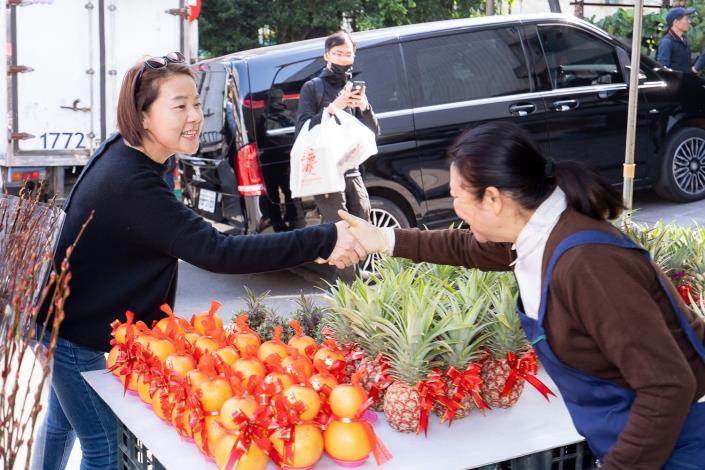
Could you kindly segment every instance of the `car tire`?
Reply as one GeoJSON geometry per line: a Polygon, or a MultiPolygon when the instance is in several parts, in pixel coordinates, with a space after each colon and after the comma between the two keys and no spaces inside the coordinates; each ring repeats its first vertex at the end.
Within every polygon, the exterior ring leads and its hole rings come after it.
{"type": "MultiPolygon", "coordinates": [[[[377,227],[386,228],[409,228],[411,225],[408,217],[400,207],[388,199],[371,195],[370,199],[371,207],[370,222],[377,227]]],[[[375,273],[374,264],[382,257],[378,254],[372,254],[362,263],[361,271],[367,275],[375,273]]]]}
{"type": "Polygon", "coordinates": [[[677,202],[690,202],[705,198],[705,129],[693,127],[687,127],[675,131],[669,138],[664,148],[662,165],[660,174],[654,189],[659,196],[665,199],[677,202]]]}

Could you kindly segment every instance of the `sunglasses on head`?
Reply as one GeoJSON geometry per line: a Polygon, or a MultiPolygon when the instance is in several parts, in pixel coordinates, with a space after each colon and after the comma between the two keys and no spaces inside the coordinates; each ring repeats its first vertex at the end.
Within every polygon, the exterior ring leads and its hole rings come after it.
{"type": "Polygon", "coordinates": [[[177,51],[169,53],[164,56],[152,57],[144,60],[140,71],[135,80],[135,92],[139,91],[140,80],[146,68],[149,68],[153,70],[157,70],[165,68],[170,63],[185,63],[185,56],[177,51]]]}

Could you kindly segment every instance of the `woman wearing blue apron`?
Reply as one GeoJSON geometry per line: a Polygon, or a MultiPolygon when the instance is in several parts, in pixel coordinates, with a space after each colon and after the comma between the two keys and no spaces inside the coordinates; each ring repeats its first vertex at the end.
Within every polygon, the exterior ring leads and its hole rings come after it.
{"type": "Polygon", "coordinates": [[[582,434],[604,469],[705,469],[705,323],[686,307],[670,280],[650,261],[649,255],[607,221],[618,216],[622,208],[619,193],[590,170],[570,161],[556,164],[544,157],[523,130],[510,123],[489,123],[464,132],[449,150],[451,161],[451,193],[457,215],[471,226],[469,230],[378,229],[352,216],[341,214],[367,250],[423,261],[497,271],[514,271],[520,291],[519,314],[525,331],[547,372],[557,385],[578,431],[582,434]]]}

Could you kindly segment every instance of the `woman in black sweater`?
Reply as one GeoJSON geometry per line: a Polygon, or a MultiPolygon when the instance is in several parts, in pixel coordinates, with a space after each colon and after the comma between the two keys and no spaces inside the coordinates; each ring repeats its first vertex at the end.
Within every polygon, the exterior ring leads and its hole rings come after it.
{"type": "Polygon", "coordinates": [[[64,468],[76,436],[81,441],[82,469],[112,469],[117,467],[115,415],[82,379],[81,372],[106,368],[104,352],[110,350],[110,322],[124,316],[126,309],[135,312],[135,319],[149,324],[163,316],[158,309],[162,303],[174,304],[179,259],[213,272],[232,273],[254,273],[291,267],[322,258],[341,268],[358,262],[367,254],[349,233],[344,223],[321,225],[291,232],[252,236],[228,236],[220,233],[176,199],[163,179],[167,159],[176,153],[191,154],[197,152],[203,116],[193,74],[179,53],[148,59],[130,69],[124,78],[118,104],[118,126],[121,131],[104,142],[83,170],[66,204],[66,217],[58,245],[56,259],[58,264],[93,210],[94,215],[71,257],[72,278],[53,366],[52,384],[47,415],[35,452],[33,468],[64,468]]]}

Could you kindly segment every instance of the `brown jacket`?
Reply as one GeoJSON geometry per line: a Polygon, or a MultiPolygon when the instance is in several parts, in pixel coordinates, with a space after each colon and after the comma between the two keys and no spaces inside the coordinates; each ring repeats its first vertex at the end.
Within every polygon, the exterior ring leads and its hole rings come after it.
{"type": "MultiPolygon", "coordinates": [[[[559,259],[550,280],[551,286],[547,313],[544,326],[549,344],[558,358],[566,364],[585,373],[635,390],[636,396],[629,419],[617,442],[603,459],[603,468],[631,470],[660,469],[669,458],[692,403],[705,394],[705,365],[687,340],[656,277],[656,273],[639,252],[606,245],[589,245],[572,248],[559,259]]],[[[428,231],[396,229],[394,255],[414,260],[476,268],[488,271],[508,271],[515,255],[508,243],[478,243],[470,230],[448,230],[428,231]]],[[[543,261],[543,272],[555,248],[566,237],[580,230],[600,230],[618,233],[617,229],[606,222],[589,218],[569,208],[563,213],[548,239],[543,261]]],[[[705,323],[686,307],[686,313],[699,338],[705,341],[705,323]]],[[[669,281],[672,295],[682,303],[676,290],[669,281]]]]}

